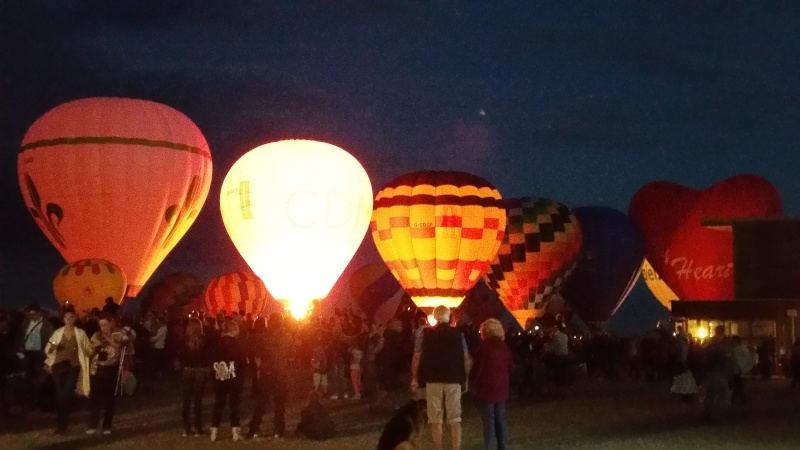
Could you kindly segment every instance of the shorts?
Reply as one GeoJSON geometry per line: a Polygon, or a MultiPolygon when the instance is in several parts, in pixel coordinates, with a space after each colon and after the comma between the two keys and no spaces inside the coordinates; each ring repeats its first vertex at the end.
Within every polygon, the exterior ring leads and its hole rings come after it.
{"type": "Polygon", "coordinates": [[[319,373],[315,373],[317,372],[313,373],[313,384],[315,389],[317,389],[321,387],[327,387],[328,385],[328,376],[327,374],[319,373]]]}
{"type": "Polygon", "coordinates": [[[428,423],[433,424],[442,424],[444,415],[446,415],[448,424],[457,423],[461,422],[461,385],[456,383],[429,383],[426,383],[426,392],[428,423]]]}

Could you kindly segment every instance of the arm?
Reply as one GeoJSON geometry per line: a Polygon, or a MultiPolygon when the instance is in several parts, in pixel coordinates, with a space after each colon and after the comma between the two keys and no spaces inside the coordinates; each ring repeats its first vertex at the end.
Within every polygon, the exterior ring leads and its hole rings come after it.
{"type": "Polygon", "coordinates": [[[156,334],[152,337],[151,337],[149,342],[154,343],[160,339],[164,339],[166,337],[167,331],[166,327],[162,326],[157,329],[157,330],[156,334]]]}

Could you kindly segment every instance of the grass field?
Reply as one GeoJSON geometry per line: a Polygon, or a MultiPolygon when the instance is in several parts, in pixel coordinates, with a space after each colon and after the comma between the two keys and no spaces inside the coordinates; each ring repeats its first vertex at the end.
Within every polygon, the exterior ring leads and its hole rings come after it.
{"type": "MultiPolygon", "coordinates": [[[[669,384],[626,381],[610,382],[584,381],[567,389],[564,397],[558,399],[541,396],[537,400],[510,401],[508,413],[512,449],[796,449],[800,444],[800,400],[797,394],[787,392],[785,380],[758,381],[747,380],[748,402],[746,406],[728,407],[713,425],[700,420],[700,404],[681,404],[668,394],[669,384]]],[[[67,436],[54,436],[52,432],[53,416],[41,414],[1,425],[0,450],[23,449],[47,449],[60,450],[84,448],[113,449],[217,449],[229,447],[283,449],[340,449],[357,450],[374,448],[383,425],[392,413],[388,409],[372,412],[363,404],[349,400],[329,402],[340,436],[325,442],[309,441],[293,432],[279,440],[232,442],[224,416],[220,442],[210,442],[206,438],[182,437],[178,408],[179,398],[177,381],[155,383],[150,393],[120,400],[112,436],[88,436],[84,434],[86,411],[75,412],[72,428],[67,436]]],[[[476,407],[469,397],[464,400],[464,449],[482,449],[481,423],[476,407]]],[[[289,427],[292,431],[298,420],[299,406],[295,402],[287,417],[289,427]]],[[[242,418],[245,425],[249,417],[251,402],[245,399],[242,418]]],[[[432,449],[427,433],[423,448],[432,449]]],[[[209,416],[211,399],[206,399],[206,412],[209,416]]],[[[271,426],[271,415],[264,421],[271,426]]]]}

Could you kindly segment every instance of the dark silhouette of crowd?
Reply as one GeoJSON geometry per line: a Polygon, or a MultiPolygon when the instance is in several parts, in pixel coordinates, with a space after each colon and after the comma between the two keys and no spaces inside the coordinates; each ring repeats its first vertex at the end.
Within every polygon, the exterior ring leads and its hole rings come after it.
{"type": "MultiPolygon", "coordinates": [[[[325,411],[330,402],[363,402],[375,411],[387,408],[396,411],[421,397],[412,388],[412,361],[418,335],[430,326],[425,312],[405,306],[387,323],[374,323],[353,309],[337,309],[328,317],[314,313],[300,322],[280,313],[259,317],[239,312],[213,316],[200,312],[150,311],[140,316],[119,316],[119,308],[111,302],[101,310],[95,309],[79,316],[74,325],[92,341],[85,356],[91,360],[92,392],[82,406],[92,411],[87,430],[111,433],[114,411],[126,402],[119,396],[146,395],[160,381],[181,383],[182,401],[176,408],[186,436],[204,435],[213,439],[281,439],[298,424],[287,424],[284,410],[293,402],[304,402],[304,421],[299,433],[314,439],[333,437],[337,429],[325,411]],[[241,402],[252,401],[254,411],[250,417],[241,417],[241,402]],[[208,392],[214,394],[214,402],[204,406],[203,399],[208,392]],[[220,431],[229,425],[231,433],[220,431]]],[[[640,380],[653,383],[677,381],[680,375],[715,395],[724,385],[734,393],[734,401],[744,402],[746,389],[742,378],[748,374],[769,379],[778,368],[792,378],[791,388],[800,387],[800,338],[781,363],[774,340],[764,339],[754,346],[733,337],[719,338],[720,348],[709,350],[709,342],[688,336],[681,330],[660,328],[644,335],[622,338],[601,330],[579,331],[557,323],[505,331],[504,345],[509,348],[513,367],[508,390],[511,399],[524,400],[552,396],[559,399],[568,393],[569,386],[584,378],[603,380],[640,380]],[[738,363],[752,356],[754,367],[738,363]]],[[[62,313],[31,305],[21,312],[0,312],[0,418],[16,421],[35,411],[61,411],[56,429],[65,433],[72,401],[53,381],[62,379],[46,364],[71,360],[74,371],[80,354],[57,341],[49,351],[55,356],[47,360],[47,347],[54,332],[65,326],[62,313]]],[[[452,323],[463,336],[469,356],[474,356],[483,342],[479,323],[460,319],[456,310],[452,323]]],[[[696,397],[691,387],[676,392],[688,399],[696,397]]],[[[67,331],[68,344],[74,332],[67,331]]]]}

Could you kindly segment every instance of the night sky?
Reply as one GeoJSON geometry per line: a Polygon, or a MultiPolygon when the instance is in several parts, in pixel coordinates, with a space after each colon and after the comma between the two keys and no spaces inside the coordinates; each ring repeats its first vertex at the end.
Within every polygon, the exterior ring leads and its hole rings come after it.
{"type": "MultiPolygon", "coordinates": [[[[159,101],[180,110],[199,125],[210,145],[215,167],[211,190],[199,219],[150,280],[179,270],[194,273],[204,279],[245,266],[222,226],[218,204],[220,183],[236,158],[255,146],[284,138],[306,138],[326,141],[346,149],[362,162],[376,191],[393,178],[408,171],[430,169],[471,171],[491,181],[504,197],[545,196],[570,206],[603,205],[626,211],[630,198],[643,183],[665,179],[701,189],[735,173],[751,172],[769,179],[782,194],[786,215],[799,215],[800,125],[800,3],[736,1],[593,1],[345,0],[77,0],[68,2],[0,0],[0,209],[0,301],[3,305],[52,304],[52,277],[64,263],[25,210],[17,182],[16,163],[18,148],[26,129],[43,113],[65,101],[92,96],[123,96],[159,101]]],[[[665,312],[640,283],[619,314],[620,327],[650,326],[665,312]]],[[[368,235],[343,278],[361,264],[380,260],[368,235]]]]}

